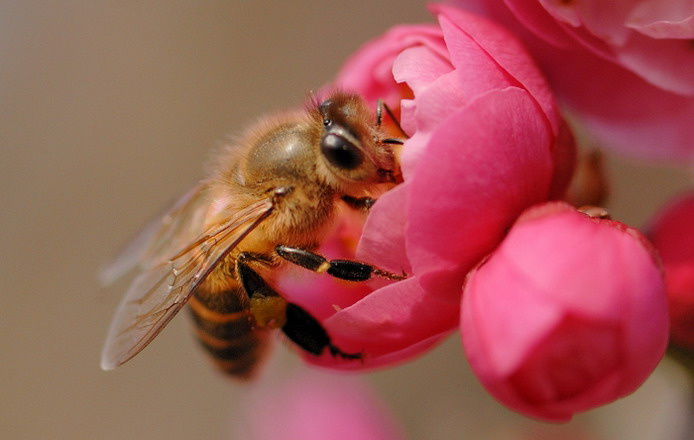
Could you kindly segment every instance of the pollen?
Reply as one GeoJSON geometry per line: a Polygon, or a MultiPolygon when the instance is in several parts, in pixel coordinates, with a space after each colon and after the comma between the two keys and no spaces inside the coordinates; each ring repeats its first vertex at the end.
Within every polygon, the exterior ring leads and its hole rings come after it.
{"type": "Polygon", "coordinates": [[[286,322],[286,301],[282,298],[278,296],[254,296],[251,300],[251,310],[257,326],[261,328],[269,328],[271,329],[283,327],[286,322]]]}

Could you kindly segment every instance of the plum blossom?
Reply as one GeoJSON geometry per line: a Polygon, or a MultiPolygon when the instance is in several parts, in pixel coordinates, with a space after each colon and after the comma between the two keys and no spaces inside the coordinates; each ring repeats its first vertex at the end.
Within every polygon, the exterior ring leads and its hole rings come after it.
{"type": "Polygon", "coordinates": [[[649,158],[694,161],[694,146],[691,142],[694,132],[690,122],[694,117],[694,3],[687,0],[619,0],[607,2],[596,0],[573,1],[533,0],[458,0],[459,4],[480,6],[486,14],[510,28],[525,42],[548,76],[554,89],[598,140],[608,147],[649,158]]]}
{"type": "Polygon", "coordinates": [[[401,157],[405,182],[382,196],[369,214],[356,257],[393,272],[407,272],[410,278],[357,294],[338,282],[317,304],[303,296],[302,292],[283,288],[289,298],[319,316],[336,344],[346,351],[367,353],[363,362],[346,362],[328,355],[309,361],[338,368],[355,369],[369,368],[401,361],[425,350],[458,327],[461,287],[466,273],[495,247],[524,208],[563,195],[573,166],[573,139],[565,127],[547,85],[523,47],[503,29],[482,18],[452,7],[434,6],[440,26],[426,25],[396,28],[366,45],[349,60],[339,75],[335,87],[364,94],[375,104],[376,96],[401,96],[401,102],[388,103],[402,112],[401,123],[410,136],[405,143],[401,157]],[[390,64],[392,77],[383,73],[390,64]]]}
{"type": "Polygon", "coordinates": [[[669,202],[651,221],[647,233],[661,256],[665,272],[665,282],[668,296],[671,325],[670,330],[672,343],[694,351],[694,233],[691,228],[694,223],[694,194],[688,193],[669,202]]]}
{"type": "Polygon", "coordinates": [[[662,357],[667,343],[667,309],[662,278],[653,247],[635,230],[613,220],[591,218],[560,201],[532,208],[521,216],[499,248],[469,275],[462,300],[461,325],[464,348],[473,370],[490,393],[512,409],[537,418],[559,421],[569,420],[575,412],[587,410],[631,393],[645,381],[662,357]]]}

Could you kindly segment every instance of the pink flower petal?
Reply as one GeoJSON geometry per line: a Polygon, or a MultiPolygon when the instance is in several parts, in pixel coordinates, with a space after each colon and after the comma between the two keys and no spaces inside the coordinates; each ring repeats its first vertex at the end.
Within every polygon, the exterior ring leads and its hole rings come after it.
{"type": "MultiPolygon", "coordinates": [[[[441,13],[438,17],[450,55],[451,61],[455,67],[460,85],[464,92],[465,102],[480,94],[490,90],[503,88],[517,84],[510,78],[505,70],[499,66],[500,61],[490,53],[497,41],[485,41],[485,32],[493,33],[496,37],[506,37],[503,31],[494,27],[488,22],[479,17],[468,15],[459,16],[451,11],[459,12],[458,9],[441,8],[441,13]],[[483,47],[477,39],[487,43],[489,47],[483,47]],[[479,72],[486,72],[480,76],[479,72]],[[458,18],[457,22],[451,21],[458,18]]],[[[528,60],[516,54],[515,59],[520,62],[528,60]]]]}
{"type": "MultiPolygon", "coordinates": [[[[440,14],[439,19],[451,56],[452,61],[460,73],[468,72],[472,75],[477,73],[474,65],[470,66],[470,56],[476,53],[469,48],[465,38],[471,38],[488,57],[489,61],[500,67],[500,73],[510,76],[504,82],[526,89],[537,102],[545,114],[554,134],[558,133],[561,120],[557,106],[553,96],[548,88],[541,72],[533,63],[525,47],[513,36],[503,28],[490,21],[479,16],[470,14],[461,9],[442,5],[433,5],[432,10],[440,14]]],[[[488,84],[493,77],[493,69],[488,69],[483,81],[488,84]]],[[[472,76],[464,76],[460,78],[464,83],[473,82],[472,76]]],[[[503,88],[503,82],[496,87],[503,88]]]]}
{"type": "Polygon", "coordinates": [[[415,110],[410,114],[403,114],[403,123],[407,126],[415,126],[415,132],[405,143],[401,157],[401,163],[403,174],[406,180],[411,178],[412,174],[420,162],[421,156],[425,154],[432,135],[455,111],[464,107],[475,95],[468,95],[461,83],[457,72],[452,72],[440,77],[417,97],[415,110]],[[413,121],[404,118],[411,115],[415,120],[413,121]]]}
{"type": "Polygon", "coordinates": [[[688,0],[634,0],[565,2],[532,0],[457,0],[459,4],[476,3],[492,17],[506,26],[524,41],[543,68],[559,97],[565,101],[592,135],[606,147],[648,158],[676,161],[692,161],[692,119],[694,115],[694,59],[690,42],[694,35],[694,3],[688,0]]]}
{"type": "Polygon", "coordinates": [[[256,388],[241,409],[245,416],[235,418],[233,430],[235,438],[253,440],[297,439],[308,440],[395,440],[405,438],[392,415],[364,383],[355,377],[348,377],[307,370],[290,378],[286,381],[256,388]],[[245,426],[238,421],[246,421],[245,426]]]}
{"type": "MultiPolygon", "coordinates": [[[[652,38],[646,34],[633,32],[628,24],[635,13],[642,21],[647,20],[644,13],[663,14],[675,14],[684,20],[687,13],[691,16],[694,12],[691,2],[687,10],[672,11],[672,6],[649,7],[642,4],[640,9],[636,7],[642,2],[622,0],[610,2],[594,1],[574,2],[568,7],[576,7],[575,13],[580,17],[581,23],[591,34],[608,43],[612,48],[615,62],[629,69],[656,86],[680,94],[694,95],[694,59],[690,45],[686,40],[694,37],[694,27],[685,32],[680,28],[676,28],[677,35],[688,34],[685,40],[669,36],[665,38],[652,38]]],[[[543,3],[548,10],[566,9],[567,7],[558,7],[555,3],[544,1],[543,3]]],[[[659,2],[672,4],[672,0],[659,2]]]]}
{"type": "Polygon", "coordinates": [[[650,0],[642,2],[632,10],[626,22],[626,26],[639,32],[646,36],[657,39],[671,38],[682,39],[689,39],[694,38],[694,3],[689,0],[670,0],[666,1],[658,0],[650,0]]]}
{"type": "Polygon", "coordinates": [[[694,194],[688,193],[676,198],[665,206],[652,221],[648,229],[648,233],[661,257],[665,268],[665,274],[671,322],[671,335],[673,343],[694,350],[694,282],[694,233],[691,228],[694,223],[694,194]]]}
{"type": "Polygon", "coordinates": [[[555,85],[558,89],[569,92],[565,97],[568,104],[580,113],[583,122],[605,145],[633,155],[663,160],[694,160],[694,151],[691,140],[694,136],[694,126],[690,122],[694,117],[694,99],[673,94],[655,87],[618,66],[582,52],[565,53],[546,48],[544,53],[549,61],[548,68],[555,85]],[[559,61],[570,57],[575,63],[569,64],[559,61]]]}
{"type": "Polygon", "coordinates": [[[694,263],[694,235],[691,231],[694,223],[694,193],[685,193],[668,202],[649,223],[648,234],[666,265],[672,263],[677,264],[694,263]]]}
{"type": "Polygon", "coordinates": [[[621,0],[609,2],[598,2],[589,0],[580,2],[571,2],[565,3],[548,0],[539,0],[548,13],[557,19],[575,28],[584,27],[590,34],[608,42],[612,46],[622,46],[629,37],[629,30],[621,26],[638,0],[621,0]]]}
{"type": "Polygon", "coordinates": [[[462,332],[471,332],[471,337],[465,339],[469,358],[483,352],[490,369],[500,376],[510,375],[524,360],[527,355],[527,347],[539,340],[560,322],[563,317],[561,311],[543,298],[539,298],[521,289],[508,287],[522,285],[524,281],[521,274],[514,273],[512,267],[492,264],[485,268],[486,276],[480,281],[472,271],[464,290],[473,292],[481,289],[494,292],[505,292],[504,301],[499,301],[495,295],[468,295],[464,300],[462,311],[463,321],[468,321],[462,332]],[[495,344],[495,340],[505,340],[506,344],[495,344]],[[487,318],[494,315],[494,319],[487,318]]]}
{"type": "Polygon", "coordinates": [[[393,59],[406,48],[410,47],[423,46],[428,48],[434,53],[446,54],[439,29],[431,25],[405,25],[392,28],[382,36],[367,43],[345,63],[332,86],[348,91],[357,92],[371,104],[375,105],[378,99],[384,99],[389,106],[396,107],[402,95],[402,88],[395,81],[392,74],[393,59]]]}
{"type": "Polygon", "coordinates": [[[391,362],[401,361],[427,350],[444,335],[451,332],[458,325],[458,300],[448,301],[431,297],[420,287],[416,278],[408,279],[380,288],[352,306],[339,311],[323,322],[335,345],[347,352],[358,352],[366,354],[363,361],[346,360],[334,357],[327,353],[320,357],[306,356],[310,362],[335,368],[350,369],[367,369],[382,365],[384,361],[391,362]]]}
{"type": "Polygon", "coordinates": [[[441,76],[453,71],[453,67],[448,59],[444,58],[433,52],[427,46],[414,46],[405,49],[396,57],[393,63],[393,75],[397,83],[406,82],[415,95],[418,95],[432,83],[441,76]]]}
{"type": "MultiPolygon", "coordinates": [[[[504,17],[501,23],[506,23],[512,16],[522,23],[526,28],[552,45],[559,48],[566,49],[575,49],[576,41],[567,30],[562,21],[559,21],[554,17],[537,1],[529,1],[507,0],[500,2],[480,0],[484,5],[484,9],[491,17],[504,17]]],[[[463,5],[468,2],[462,1],[463,5]]]]}
{"type": "MultiPolygon", "coordinates": [[[[694,36],[684,39],[655,39],[645,35],[634,33],[617,55],[618,63],[637,74],[650,83],[662,89],[678,95],[694,96],[694,58],[691,40],[694,36]]],[[[694,17],[688,20],[691,28],[689,32],[694,34],[694,17]]]]}
{"type": "Polygon", "coordinates": [[[670,264],[666,262],[665,273],[666,286],[668,294],[670,321],[670,328],[671,340],[675,344],[690,350],[694,350],[694,311],[694,266],[691,262],[687,263],[674,263],[670,264]]]}
{"type": "Polygon", "coordinates": [[[510,377],[509,381],[525,399],[517,404],[525,406],[528,413],[548,420],[568,420],[573,413],[590,409],[605,403],[621,395],[620,386],[620,378],[616,371],[620,366],[619,345],[619,330],[616,325],[597,323],[568,315],[561,323],[553,329],[552,336],[538,346],[537,353],[525,363],[510,377]]]}
{"type": "Polygon", "coordinates": [[[456,296],[466,272],[494,247],[501,239],[506,230],[526,207],[547,198],[552,170],[550,134],[544,118],[528,93],[516,87],[482,95],[467,107],[453,114],[431,138],[430,145],[411,180],[411,187],[407,211],[409,218],[406,234],[409,259],[424,288],[431,291],[432,295],[456,296]]]}
{"type": "MultiPolygon", "coordinates": [[[[640,1],[624,0],[609,2],[595,1],[572,2],[566,5],[559,2],[539,1],[547,11],[541,12],[533,1],[506,0],[517,17],[537,35],[553,44],[557,34],[555,25],[547,26],[546,14],[552,15],[560,27],[578,43],[591,52],[626,68],[657,87],[681,95],[694,95],[694,60],[688,40],[694,37],[694,23],[692,3],[685,0],[660,0],[640,1]],[[543,17],[540,22],[538,15],[543,17]]],[[[557,47],[570,48],[565,40],[557,47]]],[[[580,47],[574,46],[574,51],[580,47]]]]}
{"type": "MultiPolygon", "coordinates": [[[[365,354],[365,358],[361,360],[347,360],[341,359],[325,354],[321,356],[314,356],[302,352],[305,361],[310,364],[320,367],[343,371],[360,371],[364,372],[373,371],[381,368],[394,366],[411,360],[427,352],[443,341],[447,337],[452,333],[452,330],[447,330],[438,334],[427,337],[405,348],[389,352],[386,351],[378,355],[365,354]]],[[[344,346],[350,342],[338,341],[337,345],[344,346]]],[[[356,352],[358,344],[354,343],[353,353],[356,352]]]]}
{"type": "Polygon", "coordinates": [[[406,256],[405,240],[403,232],[407,224],[406,212],[407,196],[410,185],[406,182],[389,191],[380,197],[377,202],[371,209],[364,228],[357,250],[357,255],[359,260],[368,262],[391,272],[412,274],[412,268],[406,256]]]}

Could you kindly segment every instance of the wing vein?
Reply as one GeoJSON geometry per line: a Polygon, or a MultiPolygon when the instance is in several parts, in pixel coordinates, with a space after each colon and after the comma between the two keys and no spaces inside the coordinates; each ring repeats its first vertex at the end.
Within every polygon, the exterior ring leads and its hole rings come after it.
{"type": "Polygon", "coordinates": [[[176,251],[173,257],[153,265],[146,266],[142,273],[135,278],[118,308],[110,327],[102,355],[102,368],[111,369],[129,360],[150,343],[183,306],[196,289],[229,253],[270,215],[273,209],[273,198],[266,198],[254,203],[207,228],[176,251]]]}

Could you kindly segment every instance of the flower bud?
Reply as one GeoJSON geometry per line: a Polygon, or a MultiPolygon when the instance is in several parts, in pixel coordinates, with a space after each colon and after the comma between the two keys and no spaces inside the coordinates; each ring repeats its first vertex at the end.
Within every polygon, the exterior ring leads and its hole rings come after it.
{"type": "Polygon", "coordinates": [[[694,194],[689,194],[671,203],[661,211],[651,224],[648,234],[662,259],[665,272],[665,280],[669,305],[671,324],[670,332],[673,343],[694,350],[694,233],[691,228],[694,221],[694,194]]]}
{"type": "Polygon", "coordinates": [[[633,392],[648,377],[663,355],[668,337],[667,309],[661,272],[649,243],[635,230],[615,221],[590,217],[563,203],[550,203],[526,210],[497,250],[469,276],[464,290],[462,309],[462,337],[465,350],[473,369],[489,392],[510,408],[528,415],[547,420],[566,421],[575,413],[602,405],[633,392]]]}

